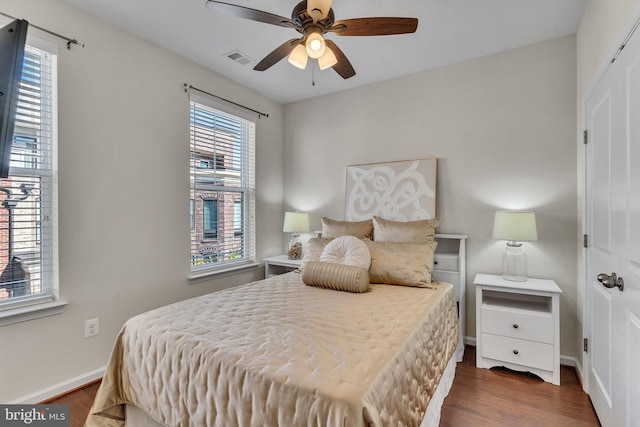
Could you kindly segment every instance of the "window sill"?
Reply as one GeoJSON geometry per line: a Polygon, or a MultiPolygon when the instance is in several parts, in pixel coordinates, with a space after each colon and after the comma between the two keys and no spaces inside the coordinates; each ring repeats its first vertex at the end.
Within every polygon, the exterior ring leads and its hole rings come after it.
{"type": "Polygon", "coordinates": [[[211,278],[218,277],[222,277],[230,275],[244,271],[254,269],[261,264],[254,262],[250,263],[246,263],[225,267],[227,268],[215,269],[204,269],[199,271],[191,272],[188,278],[189,280],[189,284],[194,284],[211,278]]]}
{"type": "Polygon", "coordinates": [[[35,304],[7,310],[5,311],[0,311],[0,327],[12,324],[36,319],[46,317],[63,313],[65,306],[69,303],[66,301],[54,301],[52,302],[35,304]]]}

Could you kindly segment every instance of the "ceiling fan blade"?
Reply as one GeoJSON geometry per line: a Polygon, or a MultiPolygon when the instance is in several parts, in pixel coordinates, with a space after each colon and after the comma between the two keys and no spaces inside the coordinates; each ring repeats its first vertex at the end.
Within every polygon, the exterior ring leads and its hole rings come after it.
{"type": "Polygon", "coordinates": [[[303,42],[303,38],[294,38],[284,43],[270,53],[255,66],[253,70],[260,71],[264,71],[274,65],[285,57],[290,54],[293,49],[298,45],[303,42]]]}
{"type": "Polygon", "coordinates": [[[265,23],[279,26],[294,27],[299,27],[296,23],[287,18],[266,12],[250,8],[212,0],[208,0],[206,3],[206,7],[211,10],[233,16],[265,23]]]}
{"type": "Polygon", "coordinates": [[[326,39],[325,38],[325,42],[328,48],[329,47],[336,57],[338,62],[332,67],[339,75],[345,79],[347,79],[354,76],[356,73],[353,67],[350,62],[344,54],[332,40],[326,39]]]}
{"type": "Polygon", "coordinates": [[[416,31],[418,24],[418,19],[414,18],[375,17],[369,18],[357,18],[337,21],[332,28],[328,30],[340,36],[367,36],[390,35],[403,34],[412,33],[416,31]]]}

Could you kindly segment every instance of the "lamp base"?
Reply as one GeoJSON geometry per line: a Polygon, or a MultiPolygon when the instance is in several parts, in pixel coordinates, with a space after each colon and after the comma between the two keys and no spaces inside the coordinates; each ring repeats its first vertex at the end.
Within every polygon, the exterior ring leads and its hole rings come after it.
{"type": "Polygon", "coordinates": [[[522,244],[513,241],[508,243],[503,258],[503,273],[502,278],[505,280],[519,282],[523,282],[527,281],[527,258],[525,253],[521,251],[522,244]]]}
{"type": "Polygon", "coordinates": [[[525,282],[529,279],[527,277],[517,276],[506,275],[502,275],[502,278],[505,280],[516,282],[525,282]]]}
{"type": "Polygon", "coordinates": [[[298,260],[302,259],[302,243],[299,238],[299,234],[295,233],[292,233],[288,248],[288,259],[294,260],[298,260]]]}

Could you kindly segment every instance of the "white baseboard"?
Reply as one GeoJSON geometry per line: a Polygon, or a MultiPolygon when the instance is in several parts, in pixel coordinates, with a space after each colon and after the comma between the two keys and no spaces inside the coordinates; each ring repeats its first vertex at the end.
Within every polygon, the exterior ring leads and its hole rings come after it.
{"type": "Polygon", "coordinates": [[[582,364],[576,359],[575,363],[575,367],[576,373],[580,382],[580,384],[585,392],[587,392],[584,379],[584,372],[582,364]]]}
{"type": "Polygon", "coordinates": [[[560,364],[566,366],[574,367],[575,368],[578,362],[576,358],[568,356],[560,355],[560,364]]]}
{"type": "Polygon", "coordinates": [[[11,404],[35,404],[54,397],[94,381],[103,377],[105,371],[104,367],[86,373],[51,386],[34,393],[21,397],[10,402],[7,403],[11,404]]]}
{"type": "Polygon", "coordinates": [[[465,344],[470,345],[475,347],[476,345],[476,339],[477,338],[473,337],[466,336],[464,340],[465,342],[465,344]]]}

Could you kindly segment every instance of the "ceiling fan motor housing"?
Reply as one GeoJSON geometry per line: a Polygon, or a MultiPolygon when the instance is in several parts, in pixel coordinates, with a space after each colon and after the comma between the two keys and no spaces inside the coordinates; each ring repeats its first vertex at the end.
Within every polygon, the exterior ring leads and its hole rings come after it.
{"type": "Polygon", "coordinates": [[[297,30],[304,35],[306,32],[306,28],[310,25],[314,25],[321,28],[323,35],[330,28],[332,27],[335,21],[335,16],[332,8],[330,9],[326,18],[318,21],[314,24],[313,19],[307,9],[307,1],[303,0],[295,6],[292,12],[292,20],[298,24],[301,28],[297,30]]]}

